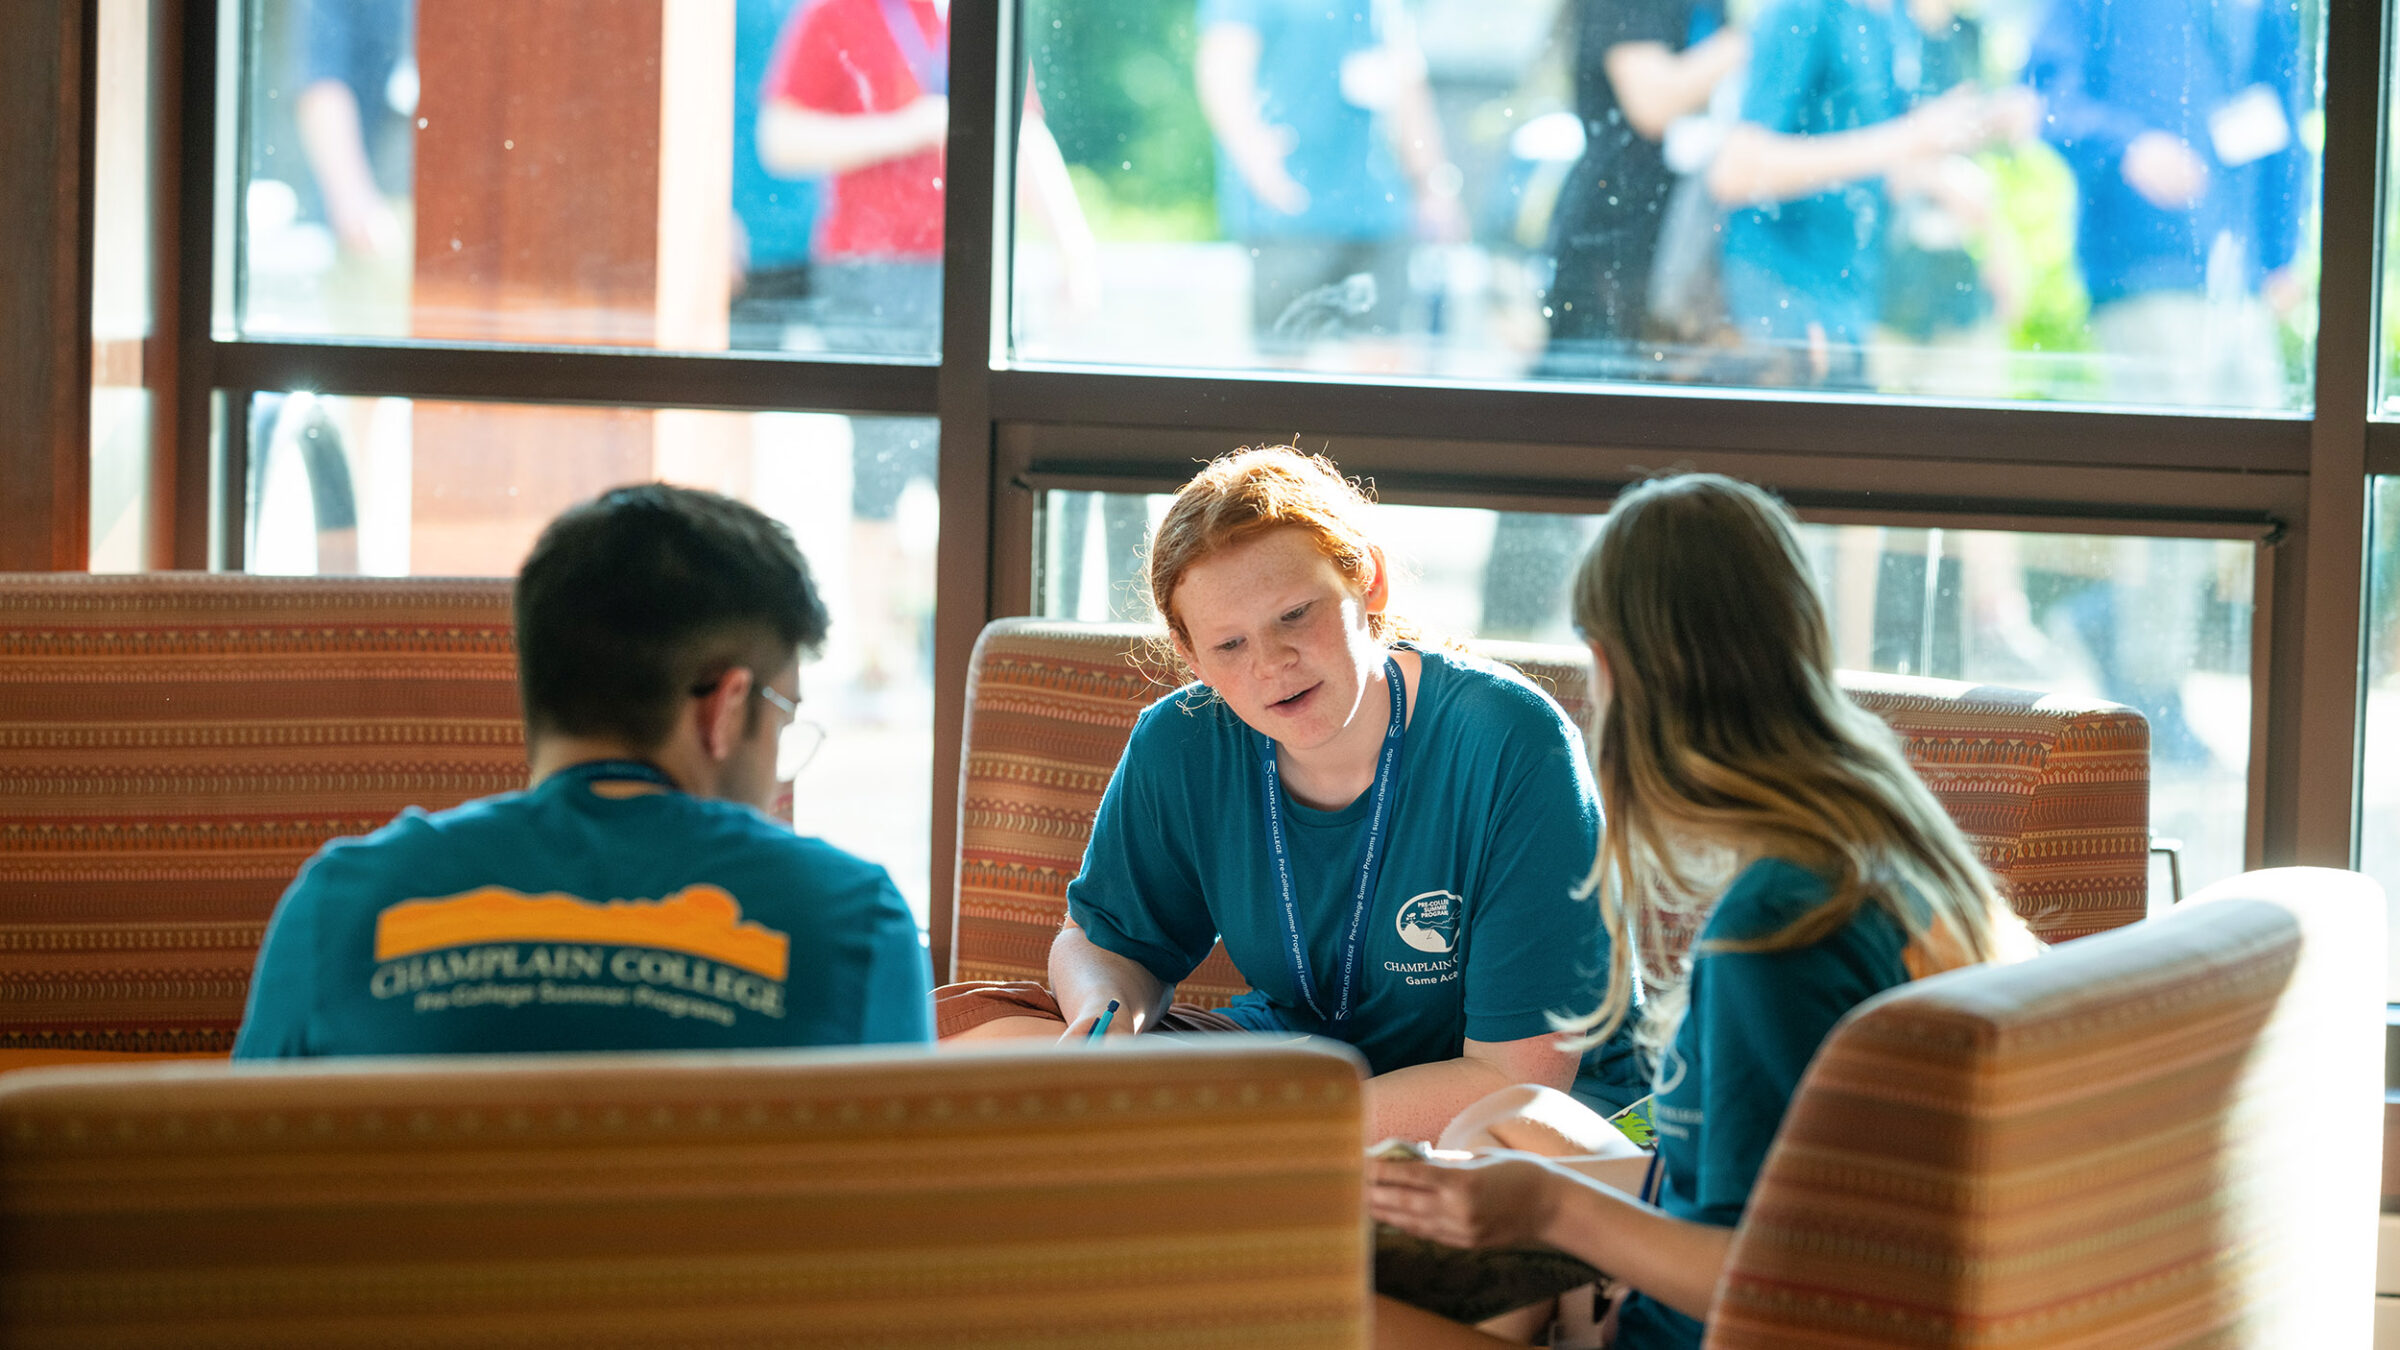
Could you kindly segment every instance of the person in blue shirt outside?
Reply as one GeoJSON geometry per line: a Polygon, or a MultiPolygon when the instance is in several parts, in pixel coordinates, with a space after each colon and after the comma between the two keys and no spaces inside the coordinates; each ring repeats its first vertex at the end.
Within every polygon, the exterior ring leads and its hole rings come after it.
{"type": "MultiPolygon", "coordinates": [[[[1603,1120],[1547,1088],[1515,1088],[1468,1111],[1445,1143],[1497,1145],[1472,1153],[1370,1163],[1369,1209],[1377,1219],[1458,1247],[1545,1242],[1603,1269],[1632,1290],[1614,1314],[1620,1350],[1700,1346],[1713,1293],[1766,1154],[1808,1062],[1842,1015],[1877,993],[1941,969],[2029,954],[2036,947],[1946,814],[1909,767],[1892,732],[1840,691],[1822,603],[1786,508],[1760,489],[1715,475],[1683,475],[1640,485],[1619,499],[1575,578],[1574,615],[1591,648],[1598,729],[1593,748],[1606,825],[1586,884],[1597,894],[1612,939],[1608,993],[1596,1012],[1570,1024],[1590,1036],[1608,1035],[1638,1015],[1642,1042],[1658,1059],[1651,1114],[1658,1150],[1646,1160],[1603,1120]],[[1680,972],[1646,968],[1649,993],[1636,1011],[1635,936],[1696,925],[1699,936],[1680,972]]],[[[1379,1346],[1490,1345],[1481,1333],[1387,1302],[1376,1319],[1379,1346]]]]}
{"type": "Polygon", "coordinates": [[[738,0],[735,10],[732,197],[739,277],[731,303],[731,346],[737,349],[779,349],[785,345],[792,328],[809,317],[811,243],[819,211],[822,183],[814,178],[789,178],[770,173],[760,155],[758,121],[765,102],[764,86],[777,40],[798,0],[738,0]]]}
{"type": "Polygon", "coordinates": [[[1868,383],[1864,349],[1877,316],[1891,192],[1942,197],[1956,180],[1941,169],[1948,158],[2029,133],[2033,106],[2018,90],[1991,96],[1967,86],[1927,98],[1924,82],[1925,31],[1902,0],[1771,0],[1751,19],[1751,57],[1737,123],[1706,170],[1709,191],[1728,208],[1722,266],[1726,303],[1737,333],[1771,357],[1763,382],[1834,388],[1863,388],[1868,383]]]}
{"type": "Polygon", "coordinates": [[[2125,402],[2277,409],[2292,405],[2275,319],[2305,297],[2296,270],[2313,175],[2298,129],[2313,73],[2301,59],[2297,9],[2252,0],[2053,0],[2033,43],[2025,78],[2043,101],[2042,134],[2072,166],[2079,188],[2078,254],[2093,306],[2090,324],[2110,395],[2125,402]]]}
{"type": "Polygon", "coordinates": [[[331,842],[302,869],[268,924],[235,1059],[392,1054],[744,1048],[931,1041],[930,967],[912,917],[883,869],[768,820],[761,809],[820,733],[798,719],[800,654],[822,644],[828,617],[789,531],[751,507],[713,493],[653,484],[620,488],[564,513],[543,532],[516,581],[514,618],[532,784],[432,815],[412,808],[373,835],[331,842]]]}
{"type": "Polygon", "coordinates": [[[1415,238],[1444,243],[1465,238],[1469,226],[1459,200],[1461,173],[1448,161],[1422,55],[1397,0],[1200,0],[1196,78],[1199,100],[1218,144],[1218,209],[1225,236],[1246,246],[1252,274],[1253,326],[1260,353],[1284,361],[1302,356],[1318,338],[1347,338],[1385,349],[1421,320],[1409,315],[1409,255],[1415,238]]]}
{"type": "MultiPolygon", "coordinates": [[[[1391,607],[1391,569],[1367,529],[1368,500],[1330,462],[1289,447],[1259,447],[1216,459],[1180,491],[1152,540],[1149,581],[1175,659],[1195,680],[1142,713],[1102,801],[1049,963],[1050,985],[951,986],[940,994],[943,1036],[1035,1035],[1078,1040],[1115,1001],[1109,1035],[1202,1030],[1321,1034],[1355,1045],[1371,1069],[1367,1112],[1374,1132],[1432,1138],[1461,1108],[1514,1081],[1575,1085],[1583,1053],[1560,1045],[1550,1015],[1590,1006],[1607,959],[1596,908],[1571,894],[1597,833],[1596,805],[1578,737],[1556,704],[1512,670],[1410,639],[1391,607]],[[1173,1003],[1176,988],[1220,939],[1253,988],[1220,1013],[1173,1003]]],[[[1629,1041],[1597,1051],[1583,1089],[1613,1109],[1641,1092],[1629,1041]]]]}

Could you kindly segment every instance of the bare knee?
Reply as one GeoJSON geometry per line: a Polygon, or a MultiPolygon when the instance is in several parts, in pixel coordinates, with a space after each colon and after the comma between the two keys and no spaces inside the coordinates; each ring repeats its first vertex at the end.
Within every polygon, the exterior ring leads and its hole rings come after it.
{"type": "Polygon", "coordinates": [[[1037,1039],[1057,1040],[1065,1029],[1065,1024],[1057,1019],[1032,1016],[1005,1016],[991,1019],[943,1037],[938,1043],[939,1048],[953,1048],[985,1042],[1037,1039]]]}

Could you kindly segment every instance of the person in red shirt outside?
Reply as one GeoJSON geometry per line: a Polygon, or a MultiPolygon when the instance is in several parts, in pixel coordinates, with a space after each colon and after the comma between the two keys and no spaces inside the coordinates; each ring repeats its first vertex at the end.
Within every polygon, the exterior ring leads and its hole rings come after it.
{"type": "MultiPolygon", "coordinates": [[[[817,219],[809,272],[816,332],[823,348],[833,352],[930,356],[939,352],[948,84],[949,0],[807,0],[788,18],[767,66],[756,129],[758,159],[775,176],[828,176],[831,199],[817,219]]],[[[910,481],[934,478],[938,445],[921,424],[897,419],[853,419],[852,574],[868,592],[855,607],[864,663],[858,682],[870,697],[909,660],[923,665],[922,625],[913,621],[900,581],[911,573],[893,517],[910,481]]],[[[1087,310],[1097,303],[1095,246],[1061,154],[1030,91],[1019,135],[1019,199],[1057,244],[1069,305],[1087,310]]]]}
{"type": "MultiPolygon", "coordinates": [[[[947,110],[948,0],[812,0],[793,14],[769,66],[758,128],[759,157],[771,172],[787,176],[830,175],[833,201],[818,223],[813,259],[829,349],[932,354],[938,339],[947,110]]],[[[1030,93],[1020,136],[1019,184],[1024,203],[1048,228],[1063,254],[1071,300],[1089,300],[1094,243],[1056,146],[1030,93]]]]}

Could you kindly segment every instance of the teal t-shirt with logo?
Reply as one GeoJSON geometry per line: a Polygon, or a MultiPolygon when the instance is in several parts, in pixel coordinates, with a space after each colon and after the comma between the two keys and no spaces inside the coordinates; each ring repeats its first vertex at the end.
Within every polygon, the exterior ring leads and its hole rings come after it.
{"type": "MultiPolygon", "coordinates": [[[[1840,929],[1806,947],[1766,952],[1698,952],[1691,967],[1687,1011],[1657,1071],[1651,1120],[1657,1136],[1658,1207],[1673,1217],[1730,1228],[1738,1225],[1802,1075],[1834,1025],[1860,1002],[1910,980],[1910,937],[1889,910],[1870,902],[1840,929]]],[[[1698,942],[1751,939],[1770,935],[1829,898],[1827,880],[1789,861],[1768,858],[1746,867],[1721,896],[1699,934],[1698,942]]],[[[1638,1293],[1623,1305],[1616,1345],[1631,1350],[1701,1347],[1703,1324],[1638,1293]]]]}
{"type": "Polygon", "coordinates": [[[664,784],[647,765],[577,765],[524,792],[488,798],[432,815],[413,808],[373,835],[331,843],[306,865],[275,911],[261,949],[234,1057],[737,1048],[930,1042],[930,966],[913,919],[883,868],[772,823],[748,807],[668,790],[606,796],[610,782],[664,784]]]}
{"type": "MultiPolygon", "coordinates": [[[[1599,812],[1580,740],[1557,706],[1515,671],[1455,653],[1422,649],[1422,677],[1401,750],[1384,858],[1367,920],[1360,990],[1346,1035],[1376,1073],[1459,1057],[1464,1039],[1504,1043],[1550,1032],[1549,1014],[1586,1014],[1601,1001],[1608,952],[1594,902],[1572,897],[1593,860],[1599,812]]],[[[1294,980],[1268,842],[1259,737],[1203,686],[1189,686],[1144,710],[1099,808],[1081,873],[1068,889],[1069,914],[1094,942],[1174,984],[1190,973],[1219,937],[1253,988],[1226,1012],[1251,1028],[1330,1034],[1294,980]]],[[[1316,811],[1283,796],[1288,846],[1309,968],[1328,1012],[1373,792],[1337,811],[1316,811]]],[[[1613,1068],[1615,1106],[1641,1093],[1622,1045],[1593,1052],[1613,1068]]]]}

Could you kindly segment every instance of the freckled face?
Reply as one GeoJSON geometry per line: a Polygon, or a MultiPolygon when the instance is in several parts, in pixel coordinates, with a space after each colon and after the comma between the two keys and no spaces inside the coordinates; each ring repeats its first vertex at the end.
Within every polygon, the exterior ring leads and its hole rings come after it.
{"type": "MultiPolygon", "coordinates": [[[[1289,527],[1270,530],[1215,552],[1187,569],[1170,600],[1183,629],[1176,648],[1200,679],[1218,693],[1241,720],[1294,752],[1322,748],[1359,724],[1360,701],[1385,650],[1368,632],[1368,616],[1382,610],[1387,592],[1381,576],[1363,593],[1319,550],[1307,530],[1289,527]]],[[[1379,707],[1370,719],[1373,743],[1380,744],[1385,711],[1379,707]]]]}

